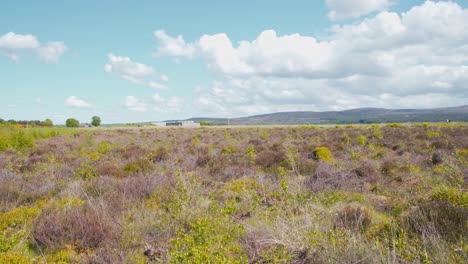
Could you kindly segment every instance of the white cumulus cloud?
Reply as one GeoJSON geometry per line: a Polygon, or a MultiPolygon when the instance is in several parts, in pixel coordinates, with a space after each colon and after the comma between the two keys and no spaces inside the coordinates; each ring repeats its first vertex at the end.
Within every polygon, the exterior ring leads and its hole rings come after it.
{"type": "MultiPolygon", "coordinates": [[[[468,63],[468,9],[464,8],[452,1],[427,1],[402,13],[383,11],[357,22],[333,26],[327,35],[319,37],[297,34],[279,35],[273,30],[264,30],[255,39],[233,42],[226,33],[201,36],[196,42],[184,44],[197,49],[194,53],[215,73],[216,79],[208,89],[197,90],[195,97],[196,105],[203,114],[211,113],[215,115],[242,115],[291,110],[337,110],[368,106],[379,107],[431,107],[463,105],[467,103],[468,63]]],[[[174,53],[174,57],[180,56],[174,53]]]]}
{"type": "Polygon", "coordinates": [[[150,76],[156,71],[151,67],[141,63],[133,62],[129,57],[117,56],[113,54],[108,54],[108,61],[104,68],[106,72],[111,73],[115,73],[123,77],[141,78],[150,76]]]}
{"type": "Polygon", "coordinates": [[[320,42],[313,37],[303,36],[298,34],[278,36],[274,30],[265,30],[254,41],[242,41],[235,48],[226,34],[206,35],[202,36],[198,44],[202,54],[207,60],[210,67],[227,75],[264,75],[285,76],[298,75],[325,76],[330,74],[332,64],[334,43],[326,41],[320,42]]]}
{"type": "Polygon", "coordinates": [[[20,55],[29,52],[36,52],[40,58],[47,62],[57,63],[66,50],[66,45],[62,42],[49,42],[43,45],[37,40],[36,36],[29,34],[24,35],[22,34],[17,34],[13,32],[8,32],[0,37],[0,52],[2,53],[14,61],[18,62],[20,55]]]}
{"type": "Polygon", "coordinates": [[[91,108],[92,106],[92,105],[84,100],[79,98],[75,96],[70,96],[65,100],[64,105],[66,106],[80,108],[91,108]]]}
{"type": "Polygon", "coordinates": [[[54,63],[58,63],[59,60],[61,56],[65,53],[66,49],[65,43],[61,42],[49,42],[44,46],[40,47],[38,51],[41,58],[46,61],[54,63]]]}
{"type": "Polygon", "coordinates": [[[326,0],[326,4],[329,10],[328,17],[333,20],[344,19],[355,18],[377,11],[382,11],[387,9],[392,5],[392,1],[388,0],[326,0]]]}
{"type": "MultiPolygon", "coordinates": [[[[132,61],[129,57],[118,56],[111,53],[108,56],[108,62],[105,64],[104,69],[107,73],[113,73],[118,75],[122,78],[128,81],[136,84],[143,85],[150,87],[154,89],[165,90],[169,88],[165,85],[161,84],[152,80],[156,71],[155,69],[145,64],[132,61]]],[[[163,75],[159,78],[163,81],[168,79],[167,75],[163,75]]]]}
{"type": "Polygon", "coordinates": [[[186,57],[190,58],[194,56],[196,52],[196,50],[193,44],[187,44],[181,35],[174,37],[169,36],[164,30],[159,30],[154,32],[154,36],[158,39],[157,51],[153,53],[153,57],[169,56],[186,57]]]}
{"type": "Polygon", "coordinates": [[[127,108],[128,109],[132,111],[143,112],[147,110],[146,105],[144,102],[134,96],[127,96],[125,100],[125,105],[127,108]]]}
{"type": "Polygon", "coordinates": [[[39,42],[36,38],[35,36],[29,34],[25,35],[17,34],[13,32],[10,32],[0,37],[0,48],[4,50],[9,50],[11,51],[25,49],[35,49],[41,46],[39,42]]]}

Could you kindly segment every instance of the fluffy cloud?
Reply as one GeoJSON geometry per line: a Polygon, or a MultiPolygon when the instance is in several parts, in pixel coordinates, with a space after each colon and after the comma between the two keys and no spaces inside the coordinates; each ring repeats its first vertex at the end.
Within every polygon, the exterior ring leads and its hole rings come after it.
{"type": "Polygon", "coordinates": [[[66,45],[62,42],[49,42],[44,46],[39,48],[38,53],[39,51],[39,56],[44,60],[49,62],[58,63],[60,57],[64,54],[66,50],[66,45]]]}
{"type": "Polygon", "coordinates": [[[122,78],[133,83],[141,85],[145,85],[152,88],[164,90],[168,89],[167,86],[158,83],[150,79],[156,71],[155,69],[151,67],[144,64],[132,61],[129,57],[117,56],[113,54],[108,54],[108,62],[105,64],[104,69],[107,73],[113,73],[118,75],[122,78]]]}
{"type": "Polygon", "coordinates": [[[40,43],[34,35],[26,34],[28,35],[17,34],[13,32],[9,32],[0,37],[0,52],[4,54],[8,57],[14,61],[18,61],[21,54],[25,52],[37,52],[41,59],[47,62],[57,63],[66,50],[66,45],[62,42],[49,42],[45,45],[41,45],[40,43]]]}
{"type": "Polygon", "coordinates": [[[427,1],[402,13],[384,11],[356,23],[332,26],[328,35],[319,38],[297,34],[278,36],[274,30],[266,30],[253,40],[246,40],[235,43],[225,34],[203,35],[196,42],[184,44],[197,50],[193,53],[206,62],[219,79],[207,89],[195,91],[197,104],[201,113],[210,113],[214,115],[241,115],[290,110],[338,110],[364,106],[387,107],[428,107],[461,105],[467,102],[466,84],[468,80],[468,32],[465,28],[468,23],[468,9],[464,9],[454,2],[438,1],[440,2],[427,1]]]}
{"type": "Polygon", "coordinates": [[[146,104],[139,99],[133,96],[127,96],[125,100],[125,105],[129,110],[134,111],[143,112],[147,110],[146,105],[146,104]]]}
{"type": "Polygon", "coordinates": [[[390,108],[411,108],[444,107],[452,105],[461,105],[466,104],[466,96],[463,91],[447,92],[447,89],[454,89],[446,86],[439,87],[429,80],[425,81],[429,89],[420,88],[416,82],[410,84],[406,87],[421,89],[421,90],[409,93],[403,89],[392,91],[394,81],[402,84],[396,80],[390,80],[385,83],[386,89],[378,90],[374,92],[370,89],[362,89],[363,85],[370,86],[383,80],[381,78],[371,79],[362,79],[355,77],[347,80],[341,79],[332,82],[328,80],[297,78],[292,79],[284,78],[265,78],[231,79],[213,83],[209,89],[198,93],[196,98],[195,105],[200,113],[211,116],[225,117],[243,116],[275,112],[294,111],[331,111],[355,108],[366,106],[390,108]]]}
{"type": "Polygon", "coordinates": [[[356,18],[376,11],[382,11],[387,9],[393,2],[389,0],[326,0],[326,4],[329,10],[328,17],[333,20],[342,19],[356,18]]]}
{"type": "Polygon", "coordinates": [[[307,75],[320,77],[329,75],[332,69],[333,51],[334,43],[330,42],[318,42],[315,38],[311,37],[302,36],[298,34],[278,36],[274,30],[266,30],[260,34],[256,40],[252,41],[240,41],[238,48],[234,47],[232,43],[226,34],[206,35],[202,36],[198,42],[198,46],[202,54],[207,60],[210,67],[226,75],[235,76],[257,75],[270,76],[282,76],[307,75]]]}
{"type": "Polygon", "coordinates": [[[35,36],[29,34],[27,35],[15,34],[14,32],[10,32],[0,37],[0,48],[4,50],[11,51],[19,50],[24,49],[35,49],[41,46],[39,42],[36,38],[35,36]]]}
{"type": "Polygon", "coordinates": [[[75,96],[70,96],[65,100],[64,105],[66,106],[80,108],[91,108],[92,106],[92,105],[84,100],[79,98],[75,96]]]}
{"type": "Polygon", "coordinates": [[[117,56],[113,54],[108,54],[108,62],[104,68],[106,72],[111,73],[115,73],[124,77],[130,77],[135,79],[150,76],[156,71],[149,66],[139,63],[134,62],[128,57],[117,56]]]}
{"type": "Polygon", "coordinates": [[[174,38],[170,36],[163,30],[159,30],[154,32],[155,37],[158,39],[158,43],[157,50],[153,55],[154,57],[169,56],[185,57],[192,58],[195,54],[196,50],[193,44],[187,44],[181,35],[174,38]]]}

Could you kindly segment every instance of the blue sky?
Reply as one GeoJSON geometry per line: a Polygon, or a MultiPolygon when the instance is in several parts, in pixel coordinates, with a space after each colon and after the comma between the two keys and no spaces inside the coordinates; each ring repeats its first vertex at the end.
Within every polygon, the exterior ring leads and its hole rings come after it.
{"type": "Polygon", "coordinates": [[[70,116],[88,122],[92,115],[99,115],[105,123],[149,121],[207,116],[233,117],[280,111],[305,110],[321,111],[346,109],[359,107],[418,108],[453,106],[467,103],[468,57],[468,34],[465,27],[468,23],[468,1],[411,1],[367,0],[282,1],[67,1],[49,0],[41,1],[6,0],[1,2],[0,31],[0,86],[1,92],[0,119],[50,119],[59,124],[70,116]]]}

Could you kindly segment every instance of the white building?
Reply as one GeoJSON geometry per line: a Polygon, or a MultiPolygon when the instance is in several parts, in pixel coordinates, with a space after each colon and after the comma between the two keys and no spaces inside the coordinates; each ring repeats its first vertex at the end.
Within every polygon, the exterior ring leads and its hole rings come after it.
{"type": "Polygon", "coordinates": [[[197,123],[193,121],[180,121],[176,120],[174,121],[161,122],[153,123],[153,124],[157,126],[174,126],[191,127],[199,127],[200,125],[200,123],[197,123]]]}

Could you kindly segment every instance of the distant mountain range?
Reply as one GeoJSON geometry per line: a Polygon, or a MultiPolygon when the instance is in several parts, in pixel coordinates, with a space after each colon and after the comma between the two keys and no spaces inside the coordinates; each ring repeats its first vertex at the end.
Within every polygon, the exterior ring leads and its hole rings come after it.
{"type": "Polygon", "coordinates": [[[380,123],[403,122],[444,122],[448,119],[452,121],[461,121],[468,122],[468,105],[446,108],[422,109],[394,109],[372,108],[362,108],[340,111],[314,112],[310,111],[288,112],[282,112],[230,119],[224,118],[206,118],[202,117],[187,119],[197,122],[206,122],[210,124],[252,125],[282,125],[305,124],[338,124],[361,123],[380,123]]]}

